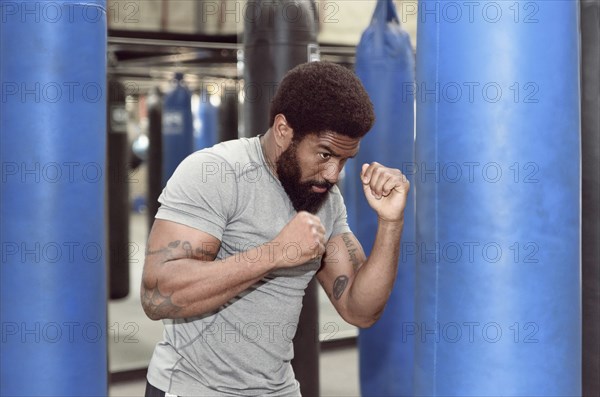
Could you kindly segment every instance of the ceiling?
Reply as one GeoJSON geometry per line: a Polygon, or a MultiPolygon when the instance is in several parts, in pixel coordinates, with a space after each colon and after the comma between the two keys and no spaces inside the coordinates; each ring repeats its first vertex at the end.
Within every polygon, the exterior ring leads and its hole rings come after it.
{"type": "MultiPolygon", "coordinates": [[[[108,71],[109,77],[135,82],[141,92],[145,92],[151,87],[170,80],[175,72],[185,73],[187,82],[193,90],[204,78],[232,80],[240,80],[243,73],[241,69],[243,64],[237,60],[243,58],[243,37],[236,35],[210,35],[120,30],[108,30],[108,46],[109,60],[108,71]]],[[[355,46],[350,46],[321,44],[319,48],[322,60],[349,65],[354,65],[355,46]]]]}

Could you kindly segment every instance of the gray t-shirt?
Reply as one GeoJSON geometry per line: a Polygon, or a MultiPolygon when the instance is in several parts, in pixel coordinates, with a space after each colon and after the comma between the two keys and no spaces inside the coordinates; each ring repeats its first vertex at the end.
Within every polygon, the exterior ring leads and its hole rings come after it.
{"type": "MultiPolygon", "coordinates": [[[[154,387],[179,396],[299,396],[300,392],[290,362],[293,357],[292,340],[295,334],[305,289],[320,265],[317,259],[296,267],[274,271],[215,311],[198,317],[164,321],[164,338],[156,346],[148,371],[148,380],[154,387]]],[[[296,213],[282,186],[266,165],[259,139],[255,137],[230,141],[193,153],[180,164],[159,198],[161,205],[156,217],[192,227],[213,235],[222,242],[216,259],[222,259],[264,244],[274,239],[296,213]]],[[[346,218],[346,209],[338,187],[333,187],[328,198],[317,214],[326,230],[326,240],[336,235],[350,231],[346,218]]],[[[298,244],[291,242],[286,248],[287,255],[294,258],[298,244]]]]}

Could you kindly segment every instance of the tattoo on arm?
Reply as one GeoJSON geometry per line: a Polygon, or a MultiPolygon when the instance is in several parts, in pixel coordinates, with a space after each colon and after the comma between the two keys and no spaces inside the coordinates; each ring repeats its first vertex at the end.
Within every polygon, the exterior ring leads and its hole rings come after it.
{"type": "MultiPolygon", "coordinates": [[[[203,244],[195,249],[189,241],[174,240],[168,243],[167,246],[154,250],[148,247],[146,251],[146,257],[157,255],[159,256],[152,259],[147,259],[148,263],[144,266],[156,266],[161,267],[169,263],[170,261],[185,258],[203,261],[213,261],[217,254],[220,245],[211,243],[203,244]]],[[[144,279],[142,290],[142,304],[149,317],[153,319],[172,318],[184,307],[176,305],[172,301],[173,291],[169,294],[164,294],[160,291],[158,277],[153,283],[152,279],[144,279]]]]}
{"type": "Polygon", "coordinates": [[[350,237],[350,233],[346,233],[342,235],[342,239],[347,249],[354,271],[357,271],[360,266],[360,263],[356,255],[358,248],[355,244],[350,237]]]}
{"type": "Polygon", "coordinates": [[[148,247],[145,252],[146,256],[156,255],[158,254],[165,253],[169,251],[171,251],[167,248],[163,248],[156,250],[151,250],[150,247],[148,247]]]}
{"type": "Polygon", "coordinates": [[[158,281],[157,279],[153,287],[145,283],[142,300],[144,305],[151,316],[151,318],[167,318],[171,317],[177,313],[183,308],[174,304],[173,305],[171,298],[172,294],[168,295],[163,295],[160,291],[158,285],[158,281]]]}
{"type": "Polygon", "coordinates": [[[200,247],[198,247],[194,250],[192,244],[188,241],[175,240],[171,242],[165,247],[153,251],[149,246],[146,251],[146,256],[156,255],[161,254],[164,258],[162,264],[174,259],[187,258],[191,258],[204,261],[211,261],[215,259],[218,248],[215,244],[204,244],[200,247]],[[179,254],[176,250],[179,248],[179,254]],[[180,253],[182,249],[184,253],[180,253]]]}
{"type": "Polygon", "coordinates": [[[333,295],[336,300],[339,300],[343,294],[348,284],[349,279],[346,275],[341,275],[336,278],[333,285],[333,295]]]}
{"type": "Polygon", "coordinates": [[[146,253],[147,256],[163,253],[170,253],[172,248],[173,249],[174,249],[178,247],[180,243],[180,240],[176,240],[169,243],[167,247],[156,250],[151,250],[150,247],[147,248],[146,253]]]}
{"type": "Polygon", "coordinates": [[[185,241],[182,246],[182,247],[185,251],[185,257],[188,258],[192,258],[192,254],[193,250],[190,242],[189,241],[185,241]]]}

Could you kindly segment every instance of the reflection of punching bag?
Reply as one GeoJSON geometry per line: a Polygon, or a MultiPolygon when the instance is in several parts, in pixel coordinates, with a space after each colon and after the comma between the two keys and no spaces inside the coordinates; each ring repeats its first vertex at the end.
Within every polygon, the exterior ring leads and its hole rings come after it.
{"type": "Polygon", "coordinates": [[[315,16],[315,5],[313,0],[287,0],[275,1],[249,0],[245,8],[246,12],[244,31],[244,106],[245,136],[253,136],[264,133],[269,127],[269,110],[276,88],[286,72],[299,64],[318,59],[317,34],[318,28],[315,16]]]}
{"type": "MultiPolygon", "coordinates": [[[[362,164],[377,161],[389,167],[401,169],[412,183],[407,167],[414,163],[414,97],[411,93],[414,85],[414,58],[409,36],[400,26],[398,17],[392,0],[379,0],[369,27],[363,34],[356,53],[356,73],[364,85],[374,105],[376,121],[372,129],[362,140],[359,153],[347,171],[345,187],[355,191],[349,196],[356,199],[356,207],[347,209],[355,215],[355,234],[369,256],[377,230],[377,217],[365,198],[359,176],[362,164]]],[[[360,374],[361,394],[365,396],[407,396],[413,394],[412,387],[414,340],[401,337],[405,325],[414,322],[415,255],[409,255],[401,248],[396,282],[384,311],[378,322],[368,329],[360,330],[359,339],[360,374]]],[[[414,189],[410,189],[404,216],[404,225],[401,247],[414,246],[415,236],[414,209],[414,189]]]]}
{"type": "Polygon", "coordinates": [[[2,182],[0,186],[0,305],[2,336],[0,359],[0,396],[107,396],[107,304],[105,224],[106,92],[106,2],[102,0],[56,1],[48,9],[53,17],[40,18],[40,1],[0,2],[2,18],[0,25],[0,79],[2,83],[2,100],[0,104],[0,157],[2,164],[2,182]]]}
{"type": "Polygon", "coordinates": [[[163,186],[164,186],[182,160],[192,153],[194,145],[193,128],[193,118],[191,106],[191,94],[184,84],[182,72],[175,75],[175,86],[172,91],[165,95],[163,103],[162,128],[162,152],[163,158],[162,181],[163,186]]]}
{"type": "Polygon", "coordinates": [[[600,396],[600,225],[600,2],[592,0],[581,0],[581,15],[582,82],[582,107],[582,256],[583,320],[583,397],[600,396]]]}
{"type": "Polygon", "coordinates": [[[147,154],[148,174],[147,209],[148,225],[149,230],[154,223],[154,219],[159,207],[158,199],[162,190],[162,130],[162,100],[160,92],[158,88],[152,88],[149,93],[146,102],[147,106],[148,124],[148,136],[149,142],[147,154]]]}
{"type": "MultiPolygon", "coordinates": [[[[269,127],[269,116],[270,104],[277,86],[285,74],[294,67],[307,61],[318,60],[317,39],[317,22],[315,18],[315,5],[313,0],[282,0],[277,2],[257,0],[249,0],[246,7],[244,38],[244,136],[252,136],[265,133],[269,127]]],[[[294,357],[292,363],[296,377],[300,384],[302,396],[319,396],[319,371],[318,308],[317,287],[314,279],[306,290],[296,336],[294,340],[294,357]]]]}
{"type": "MultiPolygon", "coordinates": [[[[419,177],[415,178],[417,225],[417,271],[415,321],[403,335],[415,341],[415,395],[457,396],[581,396],[581,348],[580,159],[579,2],[570,1],[534,1],[526,4],[535,6],[534,23],[515,23],[512,2],[490,2],[498,19],[479,17],[451,20],[424,13],[418,22],[416,164],[419,177]]],[[[422,0],[420,10],[439,9],[439,0],[422,0]]]]}
{"type": "Polygon", "coordinates": [[[198,126],[196,130],[194,139],[195,143],[194,149],[198,150],[211,147],[217,143],[218,135],[218,111],[219,109],[210,102],[210,97],[206,91],[201,91],[199,95],[198,116],[198,126]]]}
{"type": "Polygon", "coordinates": [[[129,150],[127,130],[128,115],[125,106],[125,88],[117,79],[108,79],[107,127],[107,196],[108,204],[109,288],[111,299],[118,299],[126,297],[129,293],[129,254],[128,250],[129,236],[129,210],[128,161],[129,150]]]}

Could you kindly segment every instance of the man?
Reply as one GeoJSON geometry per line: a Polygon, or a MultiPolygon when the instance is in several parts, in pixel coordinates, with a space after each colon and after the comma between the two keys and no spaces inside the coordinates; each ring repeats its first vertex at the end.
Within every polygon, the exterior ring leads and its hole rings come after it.
{"type": "Polygon", "coordinates": [[[346,160],[357,155],[360,140],[370,129],[374,120],[372,105],[361,83],[351,71],[331,63],[315,62],[297,66],[285,76],[274,97],[270,111],[271,128],[261,137],[229,141],[195,153],[184,160],[169,181],[160,198],[161,205],[149,237],[142,283],[142,305],[150,319],[162,319],[165,327],[164,340],[157,344],[149,367],[146,395],[213,396],[300,396],[300,391],[290,363],[293,356],[292,340],[298,320],[305,288],[315,274],[337,310],[346,321],[359,327],[369,327],[378,319],[391,292],[396,275],[405,204],[409,185],[401,172],[375,163],[362,165],[361,177],[365,194],[379,221],[374,245],[369,259],[347,225],[345,207],[336,183],[346,160]]]}

